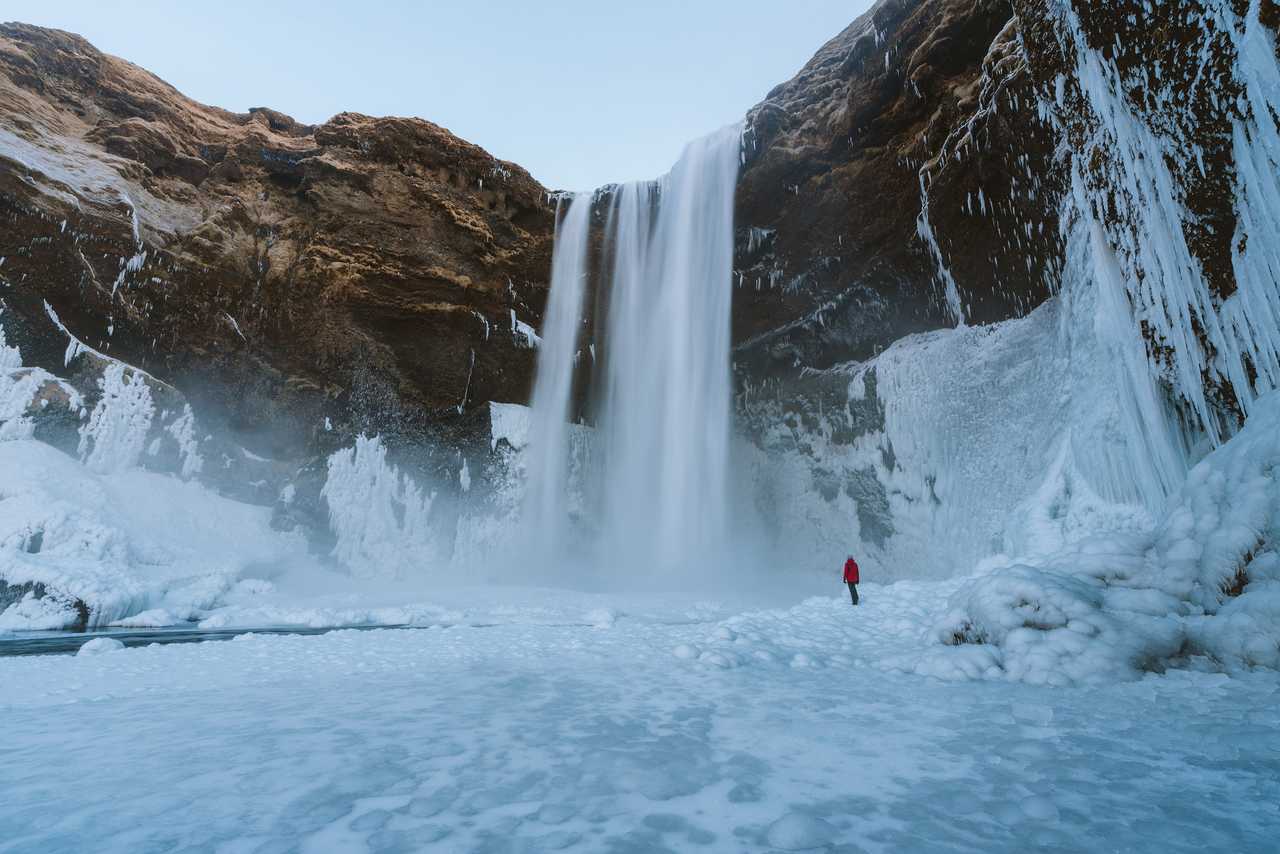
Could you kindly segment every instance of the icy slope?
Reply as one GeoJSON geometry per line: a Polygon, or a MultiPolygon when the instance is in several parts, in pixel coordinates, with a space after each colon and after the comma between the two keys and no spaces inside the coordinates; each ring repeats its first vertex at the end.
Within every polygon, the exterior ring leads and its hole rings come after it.
{"type": "MultiPolygon", "coordinates": [[[[270,468],[269,461],[253,461],[238,448],[198,434],[192,410],[177,391],[144,372],[95,351],[67,333],[64,367],[81,387],[41,369],[24,365],[19,349],[8,344],[0,330],[0,630],[93,627],[125,619],[141,625],[160,625],[197,618],[212,606],[269,587],[262,578],[306,557],[303,538],[270,530],[270,509],[224,498],[191,479],[205,468],[205,455],[217,451],[220,470],[240,476],[270,468]]],[[[230,484],[232,492],[253,494],[257,485],[230,484]]]]}
{"type": "Polygon", "coordinates": [[[952,600],[953,613],[937,627],[938,639],[957,648],[936,656],[924,671],[1057,683],[1133,677],[1140,670],[1160,669],[1171,663],[1234,670],[1280,665],[1280,392],[1255,400],[1252,414],[1243,431],[1193,468],[1158,525],[1152,532],[1090,536],[1047,559],[1000,568],[967,584],[952,600]]]}
{"type": "Polygon", "coordinates": [[[0,629],[58,629],[82,623],[93,627],[160,608],[174,621],[192,619],[218,602],[251,577],[278,570],[280,565],[306,558],[303,540],[269,529],[270,510],[220,498],[199,485],[169,476],[133,470],[97,473],[52,447],[30,440],[0,441],[0,578],[15,594],[32,584],[57,593],[40,598],[33,588],[0,614],[0,629]]]}
{"type": "Polygon", "coordinates": [[[820,403],[795,412],[766,400],[749,402],[751,422],[759,426],[763,451],[753,461],[749,486],[778,562],[823,572],[853,547],[881,579],[944,578],[970,574],[979,562],[993,555],[1048,554],[1093,531],[1146,529],[1163,506],[1165,491],[1178,483],[1186,466],[1177,439],[1155,435],[1143,425],[1166,423],[1144,372],[1131,385],[1117,374],[1139,343],[1107,320],[1110,306],[1081,253],[1077,253],[1079,286],[1022,318],[988,326],[942,330],[902,339],[875,359],[805,378],[805,392],[820,403]]]}

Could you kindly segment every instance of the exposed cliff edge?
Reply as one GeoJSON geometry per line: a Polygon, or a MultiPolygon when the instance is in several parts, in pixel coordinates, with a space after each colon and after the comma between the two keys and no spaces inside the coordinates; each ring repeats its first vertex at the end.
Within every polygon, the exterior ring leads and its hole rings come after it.
{"type": "Polygon", "coordinates": [[[456,470],[458,447],[486,430],[470,425],[488,400],[525,400],[535,351],[516,323],[535,317],[545,296],[553,218],[544,189],[519,166],[500,161],[427,121],[341,113],[320,126],[305,126],[269,108],[237,114],[195,103],[146,71],[98,51],[76,35],[19,24],[0,25],[0,298],[9,344],[20,347],[26,364],[64,373],[69,336],[185,391],[206,429],[217,428],[259,456],[297,462],[349,444],[360,431],[431,440],[456,470]]]}

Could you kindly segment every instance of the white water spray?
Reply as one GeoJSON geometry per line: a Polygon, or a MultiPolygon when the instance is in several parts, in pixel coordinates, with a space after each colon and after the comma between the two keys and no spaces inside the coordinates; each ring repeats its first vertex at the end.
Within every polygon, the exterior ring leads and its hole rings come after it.
{"type": "MultiPolygon", "coordinates": [[[[718,558],[725,549],[731,379],[729,360],[734,194],[739,162],[741,128],[735,125],[690,144],[670,173],[655,182],[638,182],[616,187],[607,218],[601,288],[609,297],[597,390],[600,460],[591,490],[599,516],[588,521],[599,534],[600,557],[611,565],[625,563],[634,570],[668,571],[718,558]]],[[[574,207],[587,207],[586,197],[576,199],[557,230],[552,287],[534,402],[535,434],[531,437],[530,518],[539,527],[537,542],[558,549],[568,542],[567,454],[569,449],[567,411],[581,309],[590,216],[574,216],[574,207]],[[575,324],[565,324],[562,313],[573,310],[575,324]]]]}

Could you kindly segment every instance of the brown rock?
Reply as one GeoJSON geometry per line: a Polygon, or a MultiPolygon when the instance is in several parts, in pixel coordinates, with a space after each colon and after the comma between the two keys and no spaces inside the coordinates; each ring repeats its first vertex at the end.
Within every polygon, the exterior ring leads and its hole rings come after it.
{"type": "Polygon", "coordinates": [[[227,426],[237,441],[265,456],[303,459],[367,430],[393,437],[444,436],[454,445],[472,432],[475,404],[489,400],[524,401],[530,387],[534,352],[517,345],[509,313],[535,322],[545,298],[553,217],[543,188],[525,172],[423,120],[340,114],[316,128],[264,107],[237,114],[195,103],[136,65],[102,54],[76,35],[19,24],[0,26],[0,258],[0,297],[11,321],[20,316],[27,325],[25,361],[58,371],[62,366],[59,340],[46,317],[45,301],[84,342],[184,390],[204,422],[227,426]],[[49,330],[45,347],[31,329],[49,330]],[[336,430],[320,430],[327,416],[336,430]]]}
{"type": "Polygon", "coordinates": [[[746,382],[757,387],[805,367],[824,368],[843,361],[870,357],[903,335],[954,323],[937,266],[917,229],[924,198],[945,264],[956,281],[966,322],[988,322],[1024,314],[1042,301],[1052,288],[1055,231],[1053,194],[1061,178],[1050,160],[1052,145],[1032,106],[1031,82],[1018,48],[1012,10],[1006,0],[883,0],[820,50],[793,80],[778,87],[748,115],[747,158],[738,194],[739,245],[734,324],[737,362],[746,382]],[[1016,238],[1030,221],[1037,240],[1016,238]],[[1037,246],[1041,224],[1050,250],[1037,246]]]}

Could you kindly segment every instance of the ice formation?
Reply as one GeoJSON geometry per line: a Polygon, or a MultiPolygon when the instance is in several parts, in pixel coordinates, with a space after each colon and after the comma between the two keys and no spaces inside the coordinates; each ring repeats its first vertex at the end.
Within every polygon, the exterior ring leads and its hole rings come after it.
{"type": "MultiPolygon", "coordinates": [[[[31,438],[35,426],[30,414],[33,406],[47,405],[47,399],[40,397],[41,390],[48,384],[54,385],[66,397],[68,406],[77,410],[82,404],[81,397],[77,391],[43,369],[23,366],[21,354],[18,348],[7,345],[3,329],[0,327],[0,441],[12,439],[31,438]]],[[[0,314],[4,310],[0,304],[0,314]]]]}
{"type": "MultiPolygon", "coordinates": [[[[1204,151],[1184,135],[1181,111],[1192,110],[1188,103],[1177,103],[1151,67],[1143,65],[1127,77],[1098,49],[1090,46],[1073,6],[1061,3],[1056,9],[1074,50],[1074,80],[1094,126],[1094,133],[1071,159],[1072,185],[1063,222],[1086,218],[1100,237],[1095,241],[1100,277],[1114,279],[1133,306],[1133,323],[1150,329],[1161,349],[1161,373],[1191,409],[1195,426],[1217,444],[1224,440],[1230,414],[1219,412],[1205,393],[1206,381],[1229,382],[1241,410],[1247,415],[1256,399],[1280,382],[1280,244],[1275,239],[1280,206],[1280,112],[1280,71],[1275,60],[1273,38],[1260,19],[1260,2],[1253,0],[1241,18],[1229,2],[1212,2],[1186,14],[1199,15],[1204,47],[1232,54],[1231,82],[1242,91],[1232,120],[1238,222],[1232,259],[1237,290],[1224,298],[1214,295],[1200,262],[1189,247],[1183,224],[1195,219],[1186,204],[1186,189],[1171,173],[1170,163],[1203,161],[1204,151]],[[1147,91],[1166,113],[1157,126],[1138,114],[1128,92],[1147,91]]],[[[1117,305],[1116,319],[1129,316],[1126,305],[1117,305]]],[[[1048,112],[1066,107],[1059,87],[1058,102],[1048,112]]],[[[1158,7],[1146,7],[1146,15],[1165,15],[1158,7]]]]}
{"type": "Polygon", "coordinates": [[[321,493],[328,506],[330,527],[337,540],[332,555],[359,575],[402,577],[439,561],[437,542],[432,533],[429,519],[435,494],[424,491],[413,479],[388,462],[386,449],[379,438],[360,436],[353,447],[336,452],[328,459],[328,476],[321,493]]]}
{"type": "Polygon", "coordinates": [[[100,626],[153,609],[164,608],[182,620],[196,619],[227,598],[245,576],[263,566],[281,566],[304,558],[306,548],[299,537],[280,534],[269,527],[270,510],[219,497],[198,484],[136,469],[97,472],[44,443],[24,439],[0,442],[0,470],[5,474],[0,497],[0,581],[28,593],[0,614],[0,629],[59,629],[76,625],[100,626]],[[37,585],[49,592],[40,597],[37,585]]]}
{"type": "Polygon", "coordinates": [[[116,362],[107,366],[99,382],[101,395],[80,433],[79,452],[86,465],[92,470],[101,473],[125,470],[136,466],[142,454],[154,414],[150,390],[143,376],[138,371],[129,371],[124,364],[116,362]]]}
{"type": "Polygon", "coordinates": [[[939,641],[954,648],[925,661],[922,671],[1055,683],[1115,680],[1178,664],[1235,670],[1256,667],[1280,668],[1280,437],[1280,392],[1255,400],[1254,413],[1242,432],[1193,468],[1158,525],[1151,531],[1089,535],[1050,557],[995,569],[965,584],[952,599],[952,613],[935,627],[939,641]]]}
{"type": "Polygon", "coordinates": [[[298,561],[306,553],[299,537],[270,530],[268,509],[225,499],[191,480],[203,467],[193,412],[185,403],[180,413],[157,412],[152,393],[154,378],[70,340],[67,361],[86,359],[84,367],[97,371],[97,397],[90,411],[80,391],[47,371],[24,365],[19,349],[6,344],[0,331],[0,574],[0,630],[27,630],[101,626],[151,611],[153,623],[162,608],[173,622],[200,618],[211,608],[235,598],[241,581],[260,566],[298,561]],[[33,438],[38,418],[54,405],[80,421],[76,459],[33,438]],[[176,477],[140,469],[166,441],[175,452],[176,477]]]}

